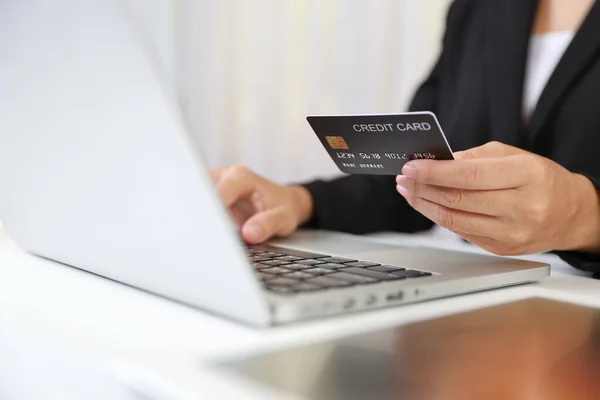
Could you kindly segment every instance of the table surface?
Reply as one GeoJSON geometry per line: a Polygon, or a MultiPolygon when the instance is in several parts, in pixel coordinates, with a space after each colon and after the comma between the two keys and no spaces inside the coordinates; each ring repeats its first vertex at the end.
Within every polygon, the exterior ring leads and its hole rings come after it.
{"type": "Polygon", "coordinates": [[[254,381],[309,398],[329,400],[397,400],[450,399],[471,400],[492,399],[597,400],[600,392],[600,309],[540,298],[531,298],[392,328],[258,356],[214,367],[234,378],[249,377],[254,381]]]}
{"type": "MultiPolygon", "coordinates": [[[[47,344],[42,347],[54,346],[74,355],[73,365],[82,362],[91,362],[104,368],[110,376],[158,399],[185,399],[210,394],[210,398],[266,399],[281,398],[280,394],[246,384],[235,384],[203,370],[202,364],[213,359],[233,358],[302,345],[395,326],[491,305],[537,296],[600,307],[600,282],[572,268],[553,255],[538,255],[524,258],[549,262],[552,266],[552,276],[541,282],[410,305],[262,330],[243,326],[82,271],[25,254],[8,237],[0,225],[0,356],[2,335],[19,338],[23,348],[33,348],[30,343],[42,340],[47,344]]],[[[423,235],[380,234],[372,239],[390,243],[419,244],[477,252],[482,252],[469,244],[423,235]]]]}

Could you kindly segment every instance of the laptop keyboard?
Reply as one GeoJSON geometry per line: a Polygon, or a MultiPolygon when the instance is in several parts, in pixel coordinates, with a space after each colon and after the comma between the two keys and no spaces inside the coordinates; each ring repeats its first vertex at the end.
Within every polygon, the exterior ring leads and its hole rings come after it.
{"type": "Polygon", "coordinates": [[[246,248],[246,253],[257,274],[267,289],[280,294],[290,294],[373,284],[384,282],[421,278],[432,276],[432,273],[390,265],[383,265],[377,263],[308,252],[285,249],[269,245],[251,246],[246,248]]]}

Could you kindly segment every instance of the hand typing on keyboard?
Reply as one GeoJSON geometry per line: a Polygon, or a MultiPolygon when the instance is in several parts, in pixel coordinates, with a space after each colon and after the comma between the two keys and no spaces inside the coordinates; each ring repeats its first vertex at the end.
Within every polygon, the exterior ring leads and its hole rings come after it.
{"type": "Polygon", "coordinates": [[[240,228],[242,236],[247,243],[254,244],[264,242],[274,236],[286,236],[291,234],[312,215],[312,197],[306,189],[300,186],[285,186],[274,183],[256,174],[245,167],[236,166],[225,168],[218,168],[210,172],[223,202],[240,228]]]}

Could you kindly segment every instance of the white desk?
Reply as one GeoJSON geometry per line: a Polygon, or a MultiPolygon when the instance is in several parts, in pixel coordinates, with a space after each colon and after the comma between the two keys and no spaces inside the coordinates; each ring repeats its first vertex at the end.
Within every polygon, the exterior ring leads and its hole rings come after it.
{"type": "MultiPolygon", "coordinates": [[[[227,395],[202,398],[229,398],[234,392],[237,398],[276,398],[263,393],[254,397],[251,387],[221,386],[219,381],[203,381],[199,363],[210,358],[254,353],[294,345],[303,344],[451,313],[537,295],[600,307],[600,281],[575,276],[581,275],[554,256],[544,255],[530,258],[550,261],[553,265],[552,277],[539,284],[532,284],[395,308],[265,330],[258,330],[227,321],[82,271],[24,254],[0,230],[0,328],[23,332],[31,339],[42,337],[84,358],[108,367],[129,379],[148,379],[148,385],[165,391],[166,398],[199,398],[195,394],[209,390],[229,390],[227,395]]],[[[401,235],[380,235],[377,240],[405,243],[415,241],[429,244],[477,251],[465,244],[441,242],[435,239],[408,237],[401,235]]]]}

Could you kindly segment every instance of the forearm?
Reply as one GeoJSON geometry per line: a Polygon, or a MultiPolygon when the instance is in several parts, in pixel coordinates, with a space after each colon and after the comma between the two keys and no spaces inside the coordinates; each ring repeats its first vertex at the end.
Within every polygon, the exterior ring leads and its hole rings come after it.
{"type": "Polygon", "coordinates": [[[415,232],[431,228],[434,224],[425,217],[413,210],[408,204],[395,190],[395,182],[393,177],[381,176],[348,176],[328,182],[317,181],[304,185],[310,194],[314,204],[309,226],[317,228],[360,234],[382,231],[415,232]]]}

